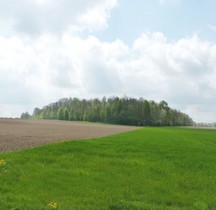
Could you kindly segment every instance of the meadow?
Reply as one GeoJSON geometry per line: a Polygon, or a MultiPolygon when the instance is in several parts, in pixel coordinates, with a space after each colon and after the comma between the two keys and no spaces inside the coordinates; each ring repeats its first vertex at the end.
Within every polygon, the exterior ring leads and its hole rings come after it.
{"type": "Polygon", "coordinates": [[[50,144],[36,148],[28,149],[21,151],[6,153],[0,153],[0,210],[45,210],[49,209],[68,210],[134,210],[208,210],[216,210],[216,130],[207,130],[171,127],[151,128],[146,127],[133,131],[86,141],[68,141],[50,144]]]}

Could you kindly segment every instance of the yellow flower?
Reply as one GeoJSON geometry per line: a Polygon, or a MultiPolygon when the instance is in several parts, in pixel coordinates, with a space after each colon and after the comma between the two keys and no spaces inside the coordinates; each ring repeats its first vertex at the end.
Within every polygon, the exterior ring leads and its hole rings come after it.
{"type": "Polygon", "coordinates": [[[51,202],[47,205],[49,208],[56,209],[57,207],[57,202],[51,201],[53,202],[51,202]]]}
{"type": "Polygon", "coordinates": [[[2,159],[0,161],[0,166],[3,165],[7,164],[6,163],[6,161],[2,159]]]}

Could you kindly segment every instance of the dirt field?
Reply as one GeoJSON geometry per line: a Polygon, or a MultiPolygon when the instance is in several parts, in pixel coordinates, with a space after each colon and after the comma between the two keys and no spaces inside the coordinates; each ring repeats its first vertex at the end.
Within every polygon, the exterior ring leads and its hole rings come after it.
{"type": "Polygon", "coordinates": [[[71,140],[84,139],[100,137],[109,135],[128,131],[137,129],[137,127],[125,126],[106,125],[100,124],[95,124],[75,122],[55,121],[28,120],[11,119],[0,119],[0,152],[12,151],[16,150],[20,150],[25,148],[38,146],[52,142],[71,140]]]}

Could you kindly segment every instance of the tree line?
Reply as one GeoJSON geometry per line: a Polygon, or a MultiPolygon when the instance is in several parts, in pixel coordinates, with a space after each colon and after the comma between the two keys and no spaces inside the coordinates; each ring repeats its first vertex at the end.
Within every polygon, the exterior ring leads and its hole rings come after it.
{"type": "Polygon", "coordinates": [[[21,116],[22,119],[28,118],[39,119],[53,119],[75,121],[80,121],[99,122],[113,124],[147,126],[188,126],[193,125],[193,120],[186,114],[176,110],[169,107],[167,102],[163,101],[157,103],[153,100],[149,101],[142,98],[137,99],[133,98],[123,97],[125,98],[113,97],[107,98],[103,97],[101,100],[97,98],[88,100],[84,99],[72,98],[64,98],[54,103],[52,103],[42,108],[35,108],[32,115],[30,115],[27,113],[23,113],[21,116]]]}

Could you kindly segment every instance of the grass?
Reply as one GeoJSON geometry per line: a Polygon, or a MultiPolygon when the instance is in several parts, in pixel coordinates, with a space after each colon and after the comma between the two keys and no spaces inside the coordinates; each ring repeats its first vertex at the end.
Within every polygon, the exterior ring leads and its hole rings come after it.
{"type": "Polygon", "coordinates": [[[178,128],[144,128],[135,131],[87,141],[75,141],[51,144],[37,148],[16,152],[0,154],[0,160],[4,160],[2,164],[0,162],[0,209],[5,210],[45,210],[49,209],[68,210],[84,210],[88,209],[97,210],[124,210],[135,209],[170,210],[216,210],[216,130],[205,130],[178,128]]]}

